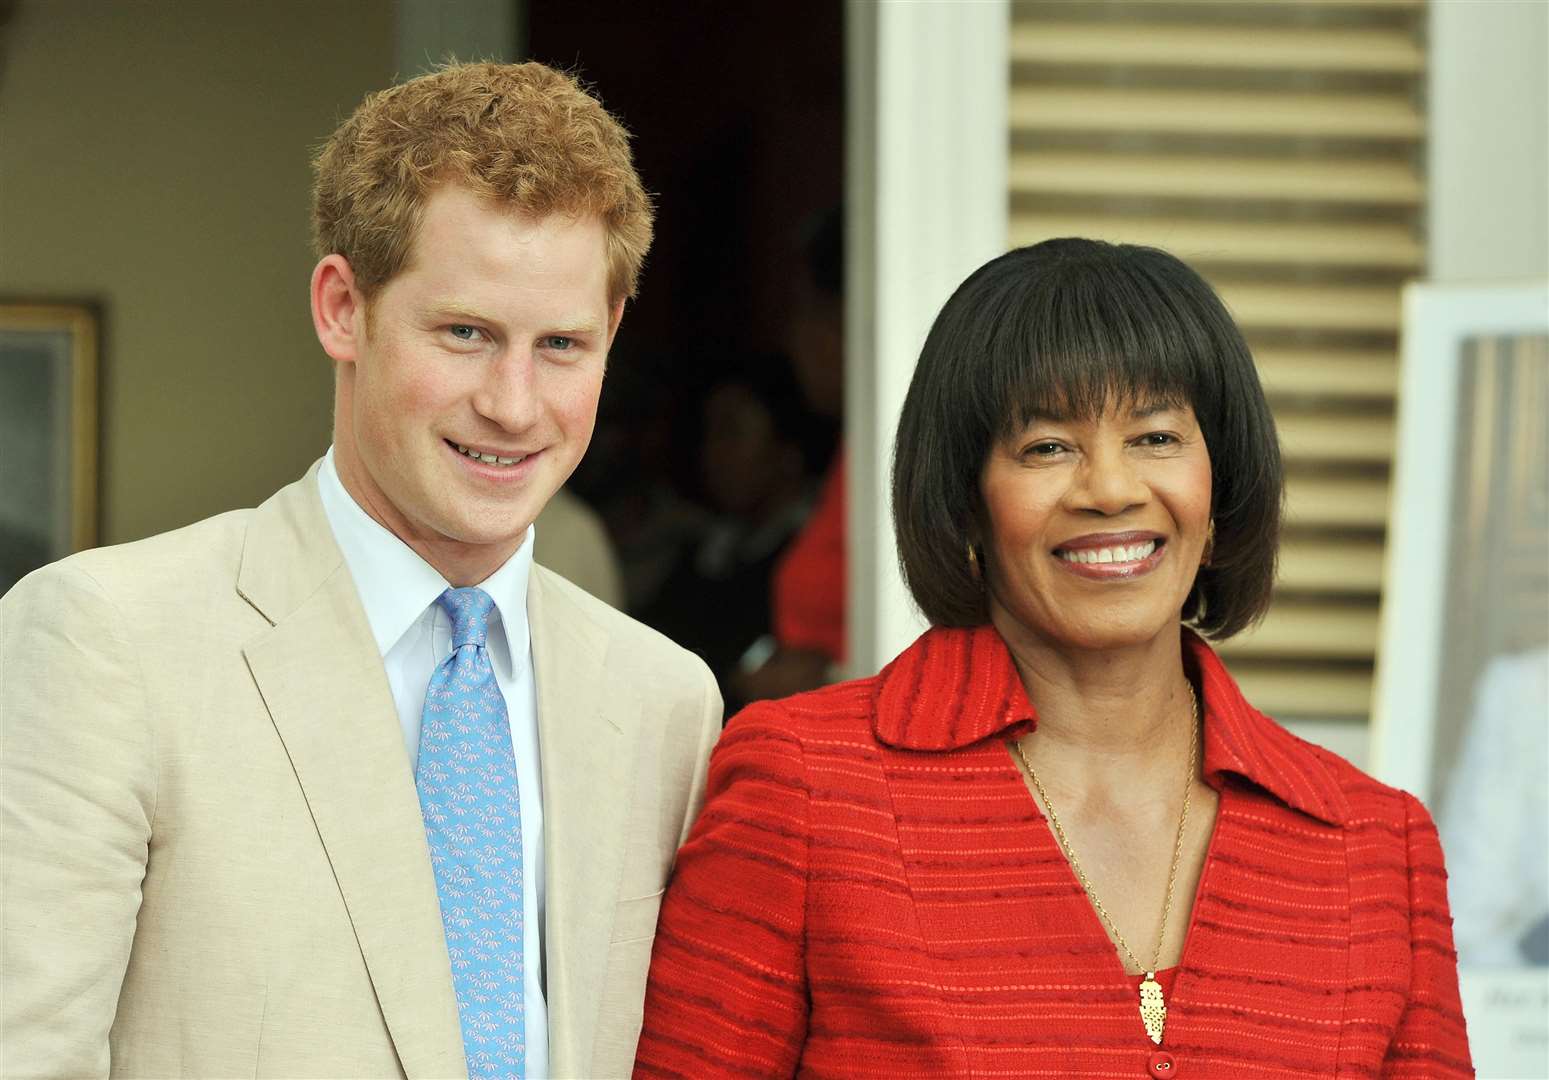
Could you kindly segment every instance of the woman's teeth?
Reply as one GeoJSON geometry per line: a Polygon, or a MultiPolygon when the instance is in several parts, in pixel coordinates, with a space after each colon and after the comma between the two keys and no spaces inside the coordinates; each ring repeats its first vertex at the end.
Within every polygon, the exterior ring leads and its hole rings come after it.
{"type": "Polygon", "coordinates": [[[512,465],[523,461],[526,455],[511,457],[504,457],[478,452],[460,444],[454,444],[455,448],[464,455],[487,464],[506,465],[512,465]]]}
{"type": "Polygon", "coordinates": [[[1061,549],[1057,550],[1058,557],[1066,561],[1076,563],[1122,563],[1140,561],[1150,556],[1156,548],[1155,540],[1133,545],[1071,550],[1061,549]]]}

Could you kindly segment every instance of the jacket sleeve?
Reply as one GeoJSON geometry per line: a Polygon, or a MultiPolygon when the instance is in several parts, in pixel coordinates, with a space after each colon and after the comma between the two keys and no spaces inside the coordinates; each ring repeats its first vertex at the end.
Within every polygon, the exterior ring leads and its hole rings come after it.
{"type": "Polygon", "coordinates": [[[706,805],[679,854],[660,917],[647,989],[635,1077],[793,1076],[805,1041],[808,1015],[805,963],[805,918],[809,843],[808,792],[802,746],[776,703],[759,703],[741,712],[725,730],[711,758],[706,805]]]}
{"type": "Polygon", "coordinates": [[[704,804],[709,759],[717,739],[723,729],[724,705],[717,682],[707,667],[701,662],[699,666],[702,685],[696,746],[684,813],[677,842],[681,849],[704,804]]]}
{"type": "Polygon", "coordinates": [[[0,1038],[7,1077],[107,1077],[110,1066],[109,1035],[135,931],[155,804],[156,772],[143,679],[120,613],[88,573],[67,563],[32,574],[0,601],[0,833],[5,844],[0,876],[3,915],[0,950],[6,985],[0,999],[0,1038]]]}
{"type": "Polygon", "coordinates": [[[1383,1065],[1383,1078],[1413,1078],[1468,1077],[1474,1076],[1458,987],[1457,956],[1454,949],[1442,851],[1432,819],[1416,798],[1405,795],[1410,922],[1411,974],[1408,996],[1383,1065]]]}

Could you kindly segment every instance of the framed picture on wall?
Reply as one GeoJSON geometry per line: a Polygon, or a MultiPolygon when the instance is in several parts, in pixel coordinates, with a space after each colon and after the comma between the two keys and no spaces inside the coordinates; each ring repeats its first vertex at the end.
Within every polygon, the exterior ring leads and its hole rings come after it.
{"type": "Polygon", "coordinates": [[[89,305],[0,302],[0,485],[0,595],[32,569],[97,543],[98,383],[98,317],[89,305]]]}
{"type": "Polygon", "coordinates": [[[1379,778],[1418,795],[1435,817],[1448,863],[1448,885],[1464,1006],[1480,1076],[1549,1076],[1549,727],[1549,281],[1516,286],[1410,286],[1405,295],[1403,364],[1372,744],[1372,768],[1379,778]]]}

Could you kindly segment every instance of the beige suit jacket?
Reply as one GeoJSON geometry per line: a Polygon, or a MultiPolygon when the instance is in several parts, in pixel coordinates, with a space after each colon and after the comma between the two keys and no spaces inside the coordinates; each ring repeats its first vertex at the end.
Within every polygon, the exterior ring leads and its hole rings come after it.
{"type": "MultiPolygon", "coordinates": [[[[461,1077],[466,1075],[450,969],[417,796],[393,702],[367,621],[309,475],[251,511],[234,512],[140,543],[83,553],[31,575],[0,600],[0,903],[3,907],[0,1075],[22,1076],[461,1077]]],[[[538,694],[545,829],[545,965],[554,1076],[624,1076],[631,1070],[658,907],[673,857],[701,801],[706,759],[720,726],[720,696],[698,659],[538,566],[527,596],[538,694]]]]}

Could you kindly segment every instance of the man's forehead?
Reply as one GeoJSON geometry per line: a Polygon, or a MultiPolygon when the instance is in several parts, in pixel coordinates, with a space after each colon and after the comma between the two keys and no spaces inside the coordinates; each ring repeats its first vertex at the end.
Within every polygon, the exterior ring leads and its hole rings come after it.
{"type": "Polygon", "coordinates": [[[463,188],[427,204],[415,229],[400,272],[411,272],[431,262],[444,262],[448,269],[533,257],[541,260],[526,272],[551,266],[606,274],[608,260],[606,223],[594,215],[561,212],[536,214],[493,202],[463,188]]]}
{"type": "MultiPolygon", "coordinates": [[[[449,321],[464,320],[474,322],[503,321],[505,306],[494,300],[486,306],[465,297],[433,296],[428,297],[423,309],[431,316],[449,321]]],[[[574,333],[598,332],[604,328],[604,311],[594,310],[588,311],[570,307],[543,313],[545,324],[555,331],[565,330],[574,333]]]]}

